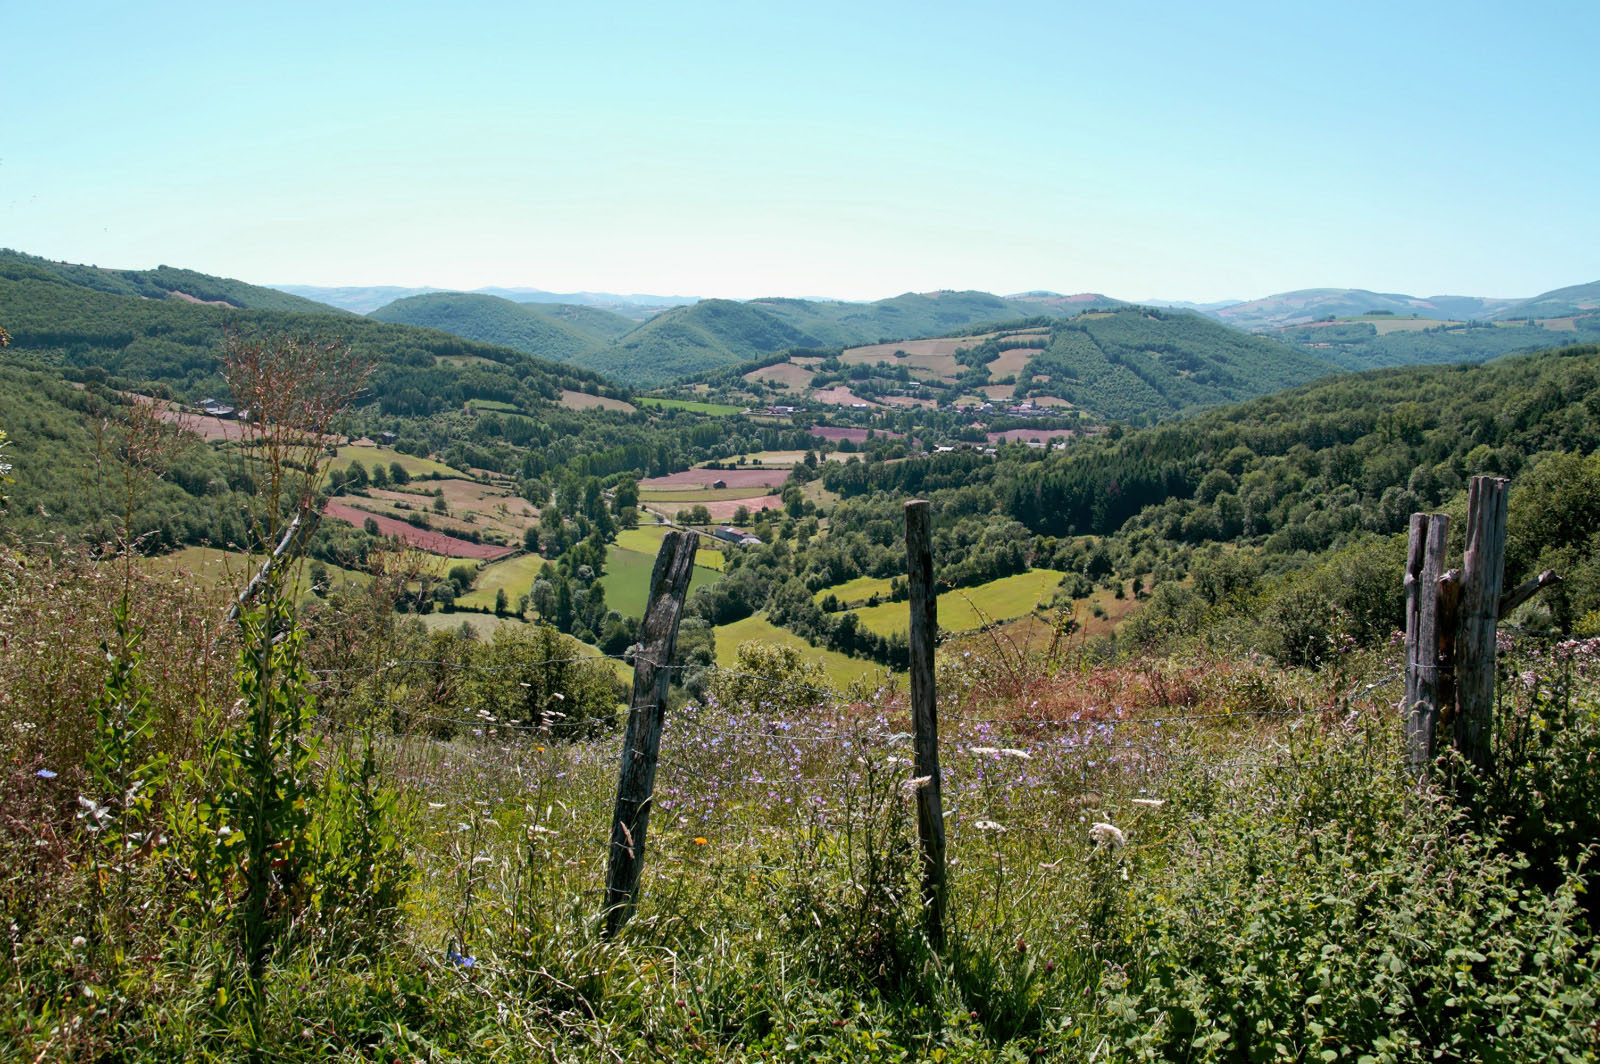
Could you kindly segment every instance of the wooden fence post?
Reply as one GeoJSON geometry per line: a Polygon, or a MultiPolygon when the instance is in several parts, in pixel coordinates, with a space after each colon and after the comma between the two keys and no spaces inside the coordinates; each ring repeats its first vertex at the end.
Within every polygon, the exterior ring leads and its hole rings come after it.
{"type": "Polygon", "coordinates": [[[1509,481],[1500,477],[1477,476],[1469,484],[1466,549],[1462,568],[1456,645],[1458,710],[1454,732],[1456,746],[1466,761],[1482,774],[1491,768],[1491,739],[1496,673],[1496,633],[1504,575],[1509,481]]]}
{"type": "Polygon", "coordinates": [[[635,655],[634,687],[624,737],[609,851],[605,923],[606,935],[614,935],[628,919],[636,903],[671,672],[670,668],[697,547],[697,537],[693,532],[673,531],[666,534],[653,569],[648,602],[635,655]]]}
{"type": "Polygon", "coordinates": [[[910,684],[914,738],[914,774],[919,782],[916,789],[925,927],[930,942],[937,948],[943,945],[946,895],[946,842],[943,818],[934,672],[934,650],[937,627],[936,595],[933,580],[930,504],[924,499],[905,503],[907,560],[910,606],[909,648],[910,684]]]}
{"type": "Polygon", "coordinates": [[[1440,599],[1439,582],[1443,570],[1448,528],[1447,514],[1412,514],[1405,580],[1406,623],[1405,697],[1408,763],[1414,776],[1424,776],[1435,755],[1436,730],[1440,714],[1440,599]]]}

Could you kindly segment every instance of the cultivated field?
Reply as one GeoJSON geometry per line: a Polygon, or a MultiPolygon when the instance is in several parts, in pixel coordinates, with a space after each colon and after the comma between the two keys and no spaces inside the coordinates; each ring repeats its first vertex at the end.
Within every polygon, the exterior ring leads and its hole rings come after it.
{"type": "MultiPolygon", "coordinates": [[[[601,578],[608,607],[630,617],[641,618],[648,603],[650,582],[658,550],[638,551],[612,545],[608,548],[604,574],[601,578]]],[[[697,564],[692,575],[689,592],[690,596],[699,588],[716,582],[723,575],[715,569],[697,564]]]]}
{"type": "Polygon", "coordinates": [[[340,447],[328,465],[329,471],[346,468],[354,461],[359,460],[370,471],[376,463],[387,467],[396,462],[413,478],[437,475],[444,477],[458,477],[461,472],[437,460],[407,455],[388,447],[347,444],[340,447]]]}
{"type": "Polygon", "coordinates": [[[679,506],[691,506],[701,503],[709,505],[714,503],[760,497],[751,495],[752,489],[743,487],[719,488],[640,489],[640,501],[660,509],[668,509],[679,506]]]}
{"type": "MultiPolygon", "coordinates": [[[[200,587],[230,592],[243,587],[255,574],[265,560],[262,555],[251,556],[241,552],[208,547],[190,546],[168,554],[140,557],[139,564],[147,573],[186,577],[200,587]]],[[[333,565],[326,565],[332,583],[350,582],[364,585],[372,579],[369,574],[333,565]]],[[[294,567],[298,591],[309,591],[308,564],[294,567]]]]}
{"type": "Polygon", "coordinates": [[[769,643],[792,647],[801,652],[805,660],[815,662],[822,667],[829,683],[842,690],[856,680],[872,681],[894,675],[871,661],[812,646],[798,635],[770,623],[762,613],[714,629],[718,666],[731,669],[736,663],[738,647],[747,642],[769,643]]]}
{"type": "Polygon", "coordinates": [[[756,468],[744,467],[731,469],[718,469],[696,468],[660,477],[647,478],[638,482],[642,493],[646,490],[707,488],[718,481],[722,481],[731,489],[770,488],[779,487],[790,478],[789,468],[756,468]]]}
{"type": "Polygon", "coordinates": [[[1039,349],[1031,348],[1011,348],[1001,352],[997,358],[986,364],[991,376],[996,378],[1022,374],[1028,363],[1033,357],[1040,353],[1039,349]]]}
{"type": "Polygon", "coordinates": [[[818,590],[812,598],[819,603],[831,593],[843,604],[862,602],[875,594],[885,597],[889,596],[891,580],[885,578],[862,576],[845,582],[818,590]]]}
{"type": "Polygon", "coordinates": [[[850,406],[862,405],[871,406],[879,405],[857,395],[845,386],[840,385],[814,391],[810,397],[813,401],[829,405],[850,406]]]}
{"type": "Polygon", "coordinates": [[[639,406],[652,408],[680,410],[714,416],[726,416],[739,413],[741,408],[725,404],[676,399],[651,397],[642,397],[637,400],[639,406]]]}
{"type": "Polygon", "coordinates": [[[1001,442],[1019,442],[1052,440],[1063,438],[1070,438],[1080,434],[1077,430],[1061,428],[1020,428],[1010,430],[990,432],[986,434],[988,440],[992,445],[1001,442]]]}
{"type": "Polygon", "coordinates": [[[772,494],[762,496],[731,499],[706,504],[713,521],[719,523],[731,521],[740,506],[744,506],[753,514],[766,510],[779,510],[784,505],[781,496],[772,494]]]}
{"type": "Polygon", "coordinates": [[[600,409],[633,413],[637,407],[625,401],[571,390],[563,389],[560,405],[573,410],[600,409]]]}
{"type": "MultiPolygon", "coordinates": [[[[754,466],[760,468],[790,468],[803,462],[806,452],[802,450],[789,450],[785,451],[767,451],[749,452],[742,455],[737,455],[722,460],[722,464],[744,462],[738,469],[742,469],[754,466]]],[[[718,472],[728,472],[731,470],[721,470],[718,472]]]]}
{"type": "Polygon", "coordinates": [[[509,608],[514,610],[520,596],[527,594],[534,578],[546,559],[536,553],[529,553],[488,564],[481,569],[472,590],[457,600],[463,606],[493,608],[496,600],[496,593],[502,589],[506,592],[509,608]]]}
{"type": "MultiPolygon", "coordinates": [[[[938,596],[938,618],[940,630],[944,632],[962,632],[980,628],[986,624],[1024,616],[1049,599],[1065,573],[1053,570],[1036,569],[972,587],[947,591],[938,596]]],[[[855,610],[863,628],[882,635],[908,631],[909,623],[909,606],[906,601],[855,610]]]]}
{"type": "Polygon", "coordinates": [[[406,522],[389,517],[374,515],[347,505],[329,501],[322,511],[326,516],[347,522],[359,528],[369,519],[375,522],[381,535],[397,538],[408,545],[430,552],[451,557],[489,559],[501,558],[515,552],[513,547],[482,544],[415,527],[406,522]]]}
{"type": "Polygon", "coordinates": [[[810,387],[813,377],[812,371],[791,362],[783,362],[746,373],[743,377],[746,381],[761,381],[799,391],[810,387]]]}
{"type": "Polygon", "coordinates": [[[904,434],[890,430],[869,430],[865,428],[829,426],[812,426],[809,430],[810,435],[832,441],[850,440],[857,443],[867,441],[870,432],[873,438],[904,438],[904,434]]]}

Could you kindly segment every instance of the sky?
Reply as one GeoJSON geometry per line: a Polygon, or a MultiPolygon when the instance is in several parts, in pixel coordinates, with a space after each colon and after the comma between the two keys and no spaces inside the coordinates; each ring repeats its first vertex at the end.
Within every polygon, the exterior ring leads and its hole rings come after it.
{"type": "Polygon", "coordinates": [[[6,71],[0,82],[0,247],[120,269],[176,265],[262,284],[500,286],[693,296],[874,298],[937,289],[1096,291],[1126,299],[1236,300],[1311,286],[1514,298],[1600,278],[1600,3],[1324,2],[740,3],[43,3],[0,0],[6,71]]]}

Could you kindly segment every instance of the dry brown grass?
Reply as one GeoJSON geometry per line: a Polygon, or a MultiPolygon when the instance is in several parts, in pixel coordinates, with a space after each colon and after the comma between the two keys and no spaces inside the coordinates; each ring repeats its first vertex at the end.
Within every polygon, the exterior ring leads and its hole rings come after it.
{"type": "Polygon", "coordinates": [[[637,408],[626,401],[565,389],[562,392],[561,406],[576,410],[600,409],[633,413],[637,408]]]}

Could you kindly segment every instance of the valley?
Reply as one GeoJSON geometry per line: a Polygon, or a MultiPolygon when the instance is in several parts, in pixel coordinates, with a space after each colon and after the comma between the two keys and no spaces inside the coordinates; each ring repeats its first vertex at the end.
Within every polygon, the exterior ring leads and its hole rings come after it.
{"type": "MultiPolygon", "coordinates": [[[[1149,1036],[1110,996],[1100,956],[1123,957],[1128,993],[1163,1015],[1180,1007],[1130,948],[1207,987],[1289,942],[1374,966],[1412,936],[1299,916],[1395,896],[1476,913],[1456,888],[1510,900],[1502,951],[1517,964],[1456,993],[1463,1009],[1518,994],[1523,1029],[1569,1033],[1538,980],[1593,981],[1579,946],[1536,965],[1518,941],[1579,942],[1593,875],[1573,863],[1593,837],[1600,586],[1600,349],[1584,292],[1533,300],[1552,317],[1450,318],[1381,309],[1245,332],[1202,314],[1087,297],[909,296],[865,306],[793,300],[703,301],[624,322],[610,309],[417,292],[368,318],[186,271],[105,271],[16,256],[0,258],[0,413],[9,500],[0,521],[0,718],[11,788],[76,856],[50,874],[69,884],[107,857],[66,794],[103,794],[123,736],[158,736],[123,818],[169,817],[163,850],[125,849],[129,897],[194,923],[96,932],[238,951],[230,902],[233,876],[305,862],[303,924],[275,931],[262,984],[310,1013],[332,1009],[311,973],[364,950],[355,1016],[381,1016],[410,1045],[460,1044],[464,1025],[529,1060],[525,1035],[563,1045],[551,1059],[689,1059],[735,1059],[778,1028],[853,1060],[865,1044],[948,1048],[952,1060],[1041,1047],[1072,1061],[1149,1036]],[[1464,828],[1444,782],[1411,776],[1401,714],[1408,526],[1415,512],[1447,513],[1458,552],[1475,477],[1509,479],[1505,584],[1559,574],[1504,618],[1502,729],[1536,729],[1527,766],[1566,818],[1549,828],[1511,783],[1472,798],[1508,826],[1504,838],[1464,828]],[[984,963],[1027,964],[1026,1033],[984,1029],[1000,975],[948,982],[916,886],[913,668],[905,502],[928,500],[938,642],[932,654],[953,915],[984,963]],[[616,938],[599,903],[625,718],[641,696],[664,715],[643,906],[616,938]],[[245,353],[310,339],[362,374],[348,404],[318,423],[318,379],[273,379],[305,425],[250,421],[233,389],[245,353]],[[304,816],[306,845],[229,866],[252,751],[270,748],[276,824],[304,816]],[[675,531],[696,537],[670,658],[650,659],[647,616],[657,559],[675,531]],[[227,606],[262,572],[265,603],[224,624],[227,606]],[[617,1027],[617,1015],[653,1017],[649,1040],[617,1027]],[[1449,867],[1447,881],[1419,873],[1418,851],[1449,867]],[[634,679],[661,665],[661,687],[637,694],[634,679]],[[412,1014],[387,993],[441,1004],[412,1014]],[[1217,925],[1240,929],[1212,957],[1217,925]],[[280,541],[289,564],[262,567],[280,541]]],[[[187,964],[149,953],[129,963],[167,974],[160,994],[247,1041],[252,1006],[194,997],[187,964]]],[[[79,892],[54,888],[28,956],[72,950],[79,892]]],[[[1450,1023],[1398,981],[1384,1008],[1417,1027],[1450,1023]]],[[[1295,978],[1274,999],[1299,1016],[1313,982],[1295,978]]],[[[1422,951],[1410,963],[1430,981],[1449,963],[1422,951]]],[[[1341,1029],[1371,1036],[1359,1006],[1341,1029]]]]}

